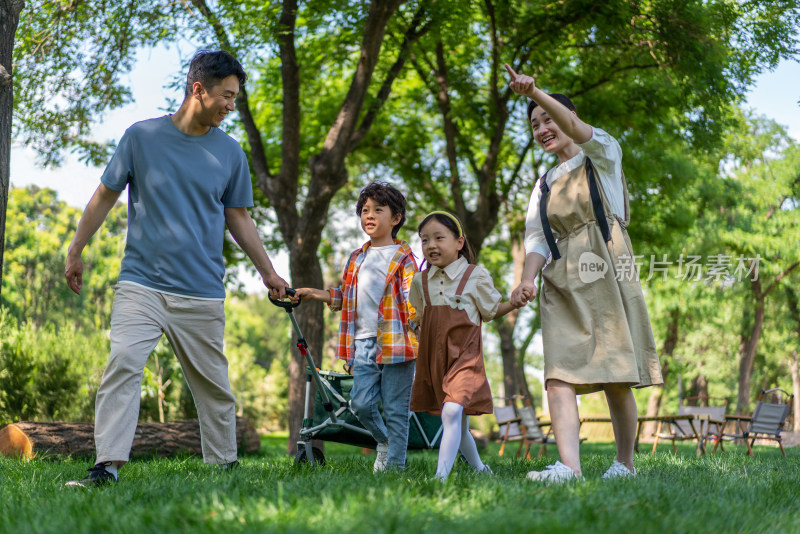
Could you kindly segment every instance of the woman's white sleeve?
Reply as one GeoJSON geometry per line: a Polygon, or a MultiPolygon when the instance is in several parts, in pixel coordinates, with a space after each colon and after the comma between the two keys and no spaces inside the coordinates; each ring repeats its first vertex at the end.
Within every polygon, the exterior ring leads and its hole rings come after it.
{"type": "MultiPolygon", "coordinates": [[[[550,251],[544,233],[540,217],[539,205],[541,194],[538,180],[534,185],[533,191],[531,195],[526,217],[524,243],[526,254],[536,252],[546,259],[550,256],[550,251]]],[[[546,179],[546,175],[539,179],[546,179]]]]}
{"type": "Polygon", "coordinates": [[[624,199],[624,192],[622,182],[622,150],[617,140],[612,136],[600,128],[593,127],[592,139],[580,145],[587,157],[591,158],[609,202],[612,212],[620,217],[624,217],[625,208],[624,199]]]}

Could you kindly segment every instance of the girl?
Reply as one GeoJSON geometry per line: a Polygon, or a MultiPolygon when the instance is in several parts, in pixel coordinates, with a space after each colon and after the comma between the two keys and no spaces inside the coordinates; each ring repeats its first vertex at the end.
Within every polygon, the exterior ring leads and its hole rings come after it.
{"type": "Polygon", "coordinates": [[[491,473],[491,469],[482,463],[468,425],[468,415],[490,414],[493,408],[490,390],[483,363],[481,332],[481,323],[504,315],[515,308],[508,302],[503,302],[487,271],[472,264],[472,254],[458,219],[449,212],[435,211],[428,215],[417,228],[428,269],[414,275],[408,298],[421,321],[417,370],[412,391],[411,410],[428,412],[435,415],[441,414],[443,429],[436,478],[443,481],[447,478],[459,450],[470,465],[478,472],[491,473]]]}
{"type": "Polygon", "coordinates": [[[629,221],[627,188],[621,165],[622,152],[618,142],[607,133],[582,122],[569,98],[560,94],[548,95],[537,88],[532,77],[516,74],[507,64],[511,90],[531,98],[527,111],[535,140],[550,154],[556,154],[560,163],[540,179],[531,197],[526,222],[525,245],[527,253],[521,284],[512,292],[511,303],[522,306],[537,296],[534,280],[541,269],[543,281],[540,301],[545,368],[545,384],[552,423],[561,460],[543,471],[530,471],[526,477],[531,480],[561,482],[582,477],[579,454],[579,419],[576,394],[605,391],[617,445],[616,459],[602,478],[634,476],[633,455],[637,423],[637,408],[631,388],[662,384],[660,366],[640,284],[635,271],[634,255],[626,229],[629,221]],[[552,260],[544,270],[545,263],[552,253],[552,260]]]}

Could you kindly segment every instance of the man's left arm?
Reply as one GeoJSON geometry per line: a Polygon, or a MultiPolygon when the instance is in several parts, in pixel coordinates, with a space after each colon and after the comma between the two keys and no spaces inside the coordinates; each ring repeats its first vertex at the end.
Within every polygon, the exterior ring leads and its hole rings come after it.
{"type": "Polygon", "coordinates": [[[261,241],[256,227],[246,208],[242,207],[224,208],[226,225],[234,239],[240,247],[248,256],[261,276],[264,284],[270,291],[273,297],[285,298],[285,288],[290,286],[286,281],[277,274],[261,241]]]}

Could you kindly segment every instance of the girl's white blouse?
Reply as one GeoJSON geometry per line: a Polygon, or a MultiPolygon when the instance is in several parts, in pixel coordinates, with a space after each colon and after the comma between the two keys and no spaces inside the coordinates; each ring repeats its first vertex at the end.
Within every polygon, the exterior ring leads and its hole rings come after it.
{"type": "MultiPolygon", "coordinates": [[[[471,322],[479,326],[482,322],[491,321],[495,316],[502,297],[500,293],[494,286],[493,281],[488,271],[480,266],[476,266],[467,283],[462,294],[461,304],[466,312],[471,322]]],[[[462,275],[469,265],[465,258],[461,257],[442,269],[435,266],[430,266],[428,277],[428,290],[432,305],[446,305],[459,306],[451,300],[455,294],[462,275]]],[[[409,301],[416,311],[420,322],[424,314],[425,306],[422,285],[422,272],[418,272],[414,276],[409,294],[409,301]]]]}

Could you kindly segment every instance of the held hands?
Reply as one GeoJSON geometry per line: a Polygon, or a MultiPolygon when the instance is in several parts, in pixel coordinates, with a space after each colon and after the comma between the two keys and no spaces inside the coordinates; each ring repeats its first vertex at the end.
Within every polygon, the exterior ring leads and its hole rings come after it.
{"type": "Polygon", "coordinates": [[[523,281],[512,291],[510,299],[511,304],[516,307],[521,307],[527,304],[536,298],[538,291],[536,285],[531,281],[523,281]]]}
{"type": "Polygon", "coordinates": [[[507,64],[504,65],[511,78],[509,86],[515,93],[532,98],[536,89],[535,81],[533,77],[522,74],[518,74],[507,64]]]}

